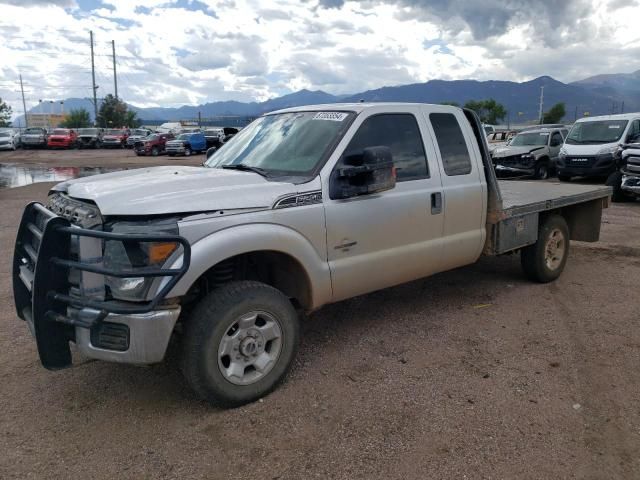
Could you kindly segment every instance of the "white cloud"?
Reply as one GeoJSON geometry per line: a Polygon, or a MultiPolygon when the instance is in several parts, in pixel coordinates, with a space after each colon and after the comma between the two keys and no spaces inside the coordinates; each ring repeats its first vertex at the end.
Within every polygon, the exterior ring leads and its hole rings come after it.
{"type": "Polygon", "coordinates": [[[17,79],[20,71],[24,76],[28,108],[39,100],[91,96],[89,30],[94,30],[98,92],[102,95],[113,92],[110,40],[115,40],[118,56],[119,93],[126,101],[141,106],[173,106],[223,100],[263,100],[302,88],[323,89],[336,94],[354,93],[387,85],[428,81],[432,79],[495,79],[520,81],[547,74],[563,81],[573,81],[596,74],[640,69],[640,10],[636,2],[615,0],[569,0],[560,7],[550,0],[536,0],[536,9],[524,0],[443,1],[379,0],[354,1],[322,0],[322,4],[288,0],[267,1],[255,0],[95,0],[93,10],[74,0],[41,1],[0,0],[3,4],[0,20],[0,76],[0,97],[8,101],[17,115],[22,109],[17,79]]]}

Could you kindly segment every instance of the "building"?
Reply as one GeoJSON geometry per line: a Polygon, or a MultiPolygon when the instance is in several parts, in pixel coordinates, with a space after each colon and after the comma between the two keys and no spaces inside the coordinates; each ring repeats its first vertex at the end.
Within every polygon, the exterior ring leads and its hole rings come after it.
{"type": "Polygon", "coordinates": [[[55,128],[59,126],[61,122],[65,120],[66,116],[65,114],[53,113],[27,113],[27,123],[29,127],[55,128]]]}

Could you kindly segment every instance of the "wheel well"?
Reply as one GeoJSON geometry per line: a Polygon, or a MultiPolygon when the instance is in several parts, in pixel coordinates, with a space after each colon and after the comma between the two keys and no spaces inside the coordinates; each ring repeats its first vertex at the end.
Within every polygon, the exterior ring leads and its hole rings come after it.
{"type": "Polygon", "coordinates": [[[285,253],[274,251],[254,251],[231,257],[220,262],[208,269],[194,284],[187,295],[189,301],[197,300],[218,286],[225,283],[238,280],[256,280],[276,288],[288,296],[296,308],[309,309],[311,305],[311,284],[308,276],[303,266],[293,257],[285,253]]]}

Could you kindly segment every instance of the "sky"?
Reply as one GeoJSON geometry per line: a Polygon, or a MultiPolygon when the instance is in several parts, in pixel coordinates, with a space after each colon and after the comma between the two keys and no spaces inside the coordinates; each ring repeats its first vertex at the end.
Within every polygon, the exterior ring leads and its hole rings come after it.
{"type": "Polygon", "coordinates": [[[39,101],[91,96],[91,69],[89,31],[94,31],[96,78],[99,98],[114,91],[110,41],[115,40],[119,94],[125,101],[141,107],[193,105],[222,100],[262,101],[305,88],[337,94],[355,93],[374,88],[440,79],[460,79],[525,81],[546,74],[566,83],[602,73],[625,73],[640,69],[640,0],[353,0],[272,1],[244,0],[0,0],[0,97],[11,105],[15,115],[23,113],[18,78],[22,74],[28,109],[39,101]]]}

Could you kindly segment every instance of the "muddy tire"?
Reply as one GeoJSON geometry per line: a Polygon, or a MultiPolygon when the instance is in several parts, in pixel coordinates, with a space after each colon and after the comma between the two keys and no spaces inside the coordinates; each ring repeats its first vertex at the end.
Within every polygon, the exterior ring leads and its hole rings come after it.
{"type": "Polygon", "coordinates": [[[226,407],[234,407],[255,401],[272,391],[285,377],[296,354],[299,338],[299,323],[298,316],[289,299],[278,290],[265,284],[253,281],[237,281],[220,286],[203,298],[186,321],[182,349],[182,371],[188,383],[199,396],[213,404],[226,407]]]}
{"type": "Polygon", "coordinates": [[[622,174],[619,170],[609,175],[605,183],[606,186],[612,187],[613,191],[612,197],[612,201],[617,203],[630,201],[630,199],[621,188],[622,182],[622,174]]]}
{"type": "Polygon", "coordinates": [[[558,215],[553,215],[546,218],[540,226],[537,243],[521,249],[521,265],[526,276],[531,280],[542,283],[548,283],[558,278],[564,269],[568,257],[570,239],[568,226],[564,218],[558,215]]]}

